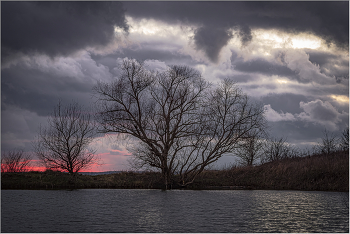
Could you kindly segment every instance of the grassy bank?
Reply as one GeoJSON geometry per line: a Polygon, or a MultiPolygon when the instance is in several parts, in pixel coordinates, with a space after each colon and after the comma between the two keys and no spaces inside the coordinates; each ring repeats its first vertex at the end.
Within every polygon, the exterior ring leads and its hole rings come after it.
{"type": "Polygon", "coordinates": [[[48,171],[44,172],[36,172],[14,173],[2,173],[1,180],[1,188],[4,189],[67,189],[90,188],[138,188],[142,189],[153,188],[161,188],[161,184],[158,185],[158,181],[160,182],[158,173],[151,173],[147,172],[143,173],[123,172],[114,174],[96,175],[83,175],[79,174],[72,176],[67,173],[48,171]]]}
{"type": "Polygon", "coordinates": [[[192,186],[193,188],[205,186],[235,186],[256,189],[294,190],[306,190],[329,191],[349,191],[349,157],[348,153],[336,153],[332,155],[319,155],[301,158],[290,158],[278,161],[267,163],[259,166],[253,167],[233,168],[225,170],[215,171],[208,171],[202,174],[192,186]]]}
{"type": "MultiPolygon", "coordinates": [[[[233,167],[228,169],[213,171],[206,171],[199,176],[193,184],[188,186],[187,189],[255,189],[298,190],[339,191],[349,191],[349,157],[348,153],[336,153],[332,155],[319,155],[302,158],[285,159],[253,167],[233,167]]],[[[157,188],[164,188],[159,173],[149,172],[140,173],[126,172],[103,175],[77,175],[73,177],[66,173],[48,171],[46,172],[8,173],[2,173],[1,178],[1,189],[66,189],[89,188],[138,188],[142,189],[157,188]]],[[[178,188],[175,184],[172,188],[178,188]]]]}

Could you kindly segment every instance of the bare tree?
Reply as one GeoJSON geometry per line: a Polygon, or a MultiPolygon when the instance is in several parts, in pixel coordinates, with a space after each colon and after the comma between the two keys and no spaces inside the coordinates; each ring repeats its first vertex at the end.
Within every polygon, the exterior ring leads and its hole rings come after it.
{"type": "Polygon", "coordinates": [[[340,145],[342,150],[345,151],[349,151],[349,127],[347,128],[343,131],[341,138],[341,142],[340,145]]]}
{"type": "Polygon", "coordinates": [[[239,159],[239,164],[243,165],[244,166],[251,166],[256,165],[256,161],[260,159],[261,159],[264,154],[264,149],[263,151],[266,142],[261,133],[263,133],[260,131],[252,131],[254,132],[248,134],[247,138],[244,139],[238,143],[238,146],[235,152],[236,155],[239,159]]]}
{"type": "Polygon", "coordinates": [[[37,155],[46,166],[48,169],[57,169],[69,172],[70,174],[74,174],[82,169],[87,167],[94,163],[96,158],[94,150],[87,148],[92,141],[95,133],[96,125],[91,117],[90,113],[84,111],[80,105],[76,103],[70,104],[63,108],[60,101],[56,107],[55,107],[52,115],[48,119],[48,126],[44,128],[40,127],[40,129],[37,142],[34,143],[34,148],[37,155]]]}
{"type": "Polygon", "coordinates": [[[266,162],[270,162],[280,160],[289,157],[291,152],[291,147],[285,138],[281,138],[277,139],[274,138],[267,141],[264,148],[264,157],[262,161],[265,163],[266,162]]]}
{"type": "Polygon", "coordinates": [[[337,151],[339,143],[339,140],[335,135],[331,134],[325,129],[324,132],[322,140],[321,138],[322,142],[320,143],[318,143],[317,148],[318,152],[324,154],[329,155],[337,151]]]}
{"type": "Polygon", "coordinates": [[[195,129],[198,124],[197,118],[200,98],[204,95],[204,91],[208,87],[208,83],[203,80],[198,72],[187,67],[181,66],[174,66],[167,71],[159,74],[153,73],[145,69],[142,63],[131,60],[124,60],[121,67],[122,71],[122,75],[110,84],[101,82],[95,87],[95,91],[99,96],[100,101],[98,118],[102,128],[101,131],[105,133],[113,132],[122,134],[126,134],[137,140],[135,144],[140,146],[133,150],[139,165],[148,165],[161,171],[166,185],[171,181],[171,178],[174,173],[174,160],[179,150],[186,147],[184,139],[194,134],[195,129]]]}
{"type": "Polygon", "coordinates": [[[233,81],[229,79],[225,79],[219,84],[217,88],[209,90],[199,115],[200,122],[199,129],[202,130],[190,139],[192,146],[187,148],[185,152],[181,154],[178,173],[182,179],[182,185],[185,186],[193,182],[197,175],[201,173],[206,167],[215,162],[225,154],[233,152],[237,147],[239,141],[249,138],[253,131],[263,132],[266,126],[266,121],[264,117],[264,110],[262,105],[251,102],[246,94],[243,93],[233,81]]]}
{"type": "Polygon", "coordinates": [[[309,149],[301,149],[296,147],[290,146],[288,147],[290,147],[288,155],[289,158],[292,158],[305,157],[310,155],[310,153],[309,149]]]}
{"type": "Polygon", "coordinates": [[[134,139],[135,144],[127,149],[133,153],[135,165],[152,167],[161,171],[166,189],[174,178],[174,175],[180,175],[183,185],[193,182],[194,178],[209,165],[226,153],[232,150],[236,141],[252,128],[258,128],[261,121],[263,110],[255,107],[248,102],[248,98],[243,93],[227,80],[217,89],[210,89],[210,84],[204,80],[199,72],[186,66],[171,66],[167,71],[159,73],[152,73],[145,68],[142,63],[132,60],[124,60],[121,69],[123,74],[110,84],[100,82],[94,89],[98,96],[100,110],[97,117],[101,125],[101,132],[107,133],[112,132],[127,135],[134,139]]]}
{"type": "Polygon", "coordinates": [[[24,153],[23,150],[11,150],[13,151],[2,152],[1,157],[1,172],[25,172],[29,170],[29,164],[30,166],[32,156],[28,153],[24,153]]]}

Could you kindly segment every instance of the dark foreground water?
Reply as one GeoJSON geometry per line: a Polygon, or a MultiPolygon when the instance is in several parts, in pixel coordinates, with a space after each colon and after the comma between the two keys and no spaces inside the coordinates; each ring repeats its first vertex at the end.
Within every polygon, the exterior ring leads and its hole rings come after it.
{"type": "Polygon", "coordinates": [[[1,190],[1,232],[143,232],[267,232],[349,232],[349,222],[348,193],[328,192],[244,190],[197,191],[175,190],[170,191],[152,190],[87,189],[70,191],[64,190],[1,190]]]}

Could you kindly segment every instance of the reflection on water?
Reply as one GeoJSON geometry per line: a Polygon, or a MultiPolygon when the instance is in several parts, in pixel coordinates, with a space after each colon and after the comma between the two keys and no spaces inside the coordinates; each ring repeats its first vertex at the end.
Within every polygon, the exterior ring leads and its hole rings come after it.
{"type": "Polygon", "coordinates": [[[325,192],[285,191],[273,191],[259,190],[247,191],[243,190],[229,191],[225,190],[217,191],[197,191],[175,190],[171,191],[149,190],[137,190],[88,189],[71,191],[61,190],[1,190],[1,232],[8,232],[349,232],[349,222],[348,193],[325,192]]]}
{"type": "MultiPolygon", "coordinates": [[[[348,209],[341,201],[341,193],[309,192],[303,192],[289,191],[274,193],[271,191],[265,191],[264,194],[258,193],[254,193],[251,197],[255,202],[251,203],[257,205],[251,209],[257,211],[252,213],[252,220],[255,220],[255,223],[261,225],[261,231],[266,231],[281,232],[285,231],[294,232],[327,232],[348,231],[348,209]],[[266,210],[270,211],[264,214],[266,210]]],[[[349,196],[347,192],[345,196],[349,196]]]]}

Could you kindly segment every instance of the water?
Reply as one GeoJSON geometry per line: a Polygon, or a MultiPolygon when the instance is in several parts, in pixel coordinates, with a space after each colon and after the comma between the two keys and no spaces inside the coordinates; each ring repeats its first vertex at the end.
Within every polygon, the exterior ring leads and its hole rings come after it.
{"type": "Polygon", "coordinates": [[[1,190],[1,232],[8,232],[133,232],[246,232],[349,232],[349,222],[348,193],[328,192],[282,191],[250,190],[206,190],[199,191],[177,190],[168,191],[152,190],[84,189],[86,190],[1,190]]]}

